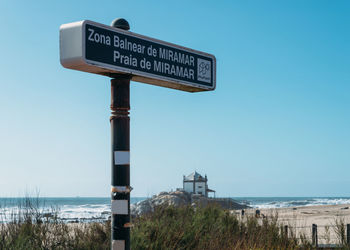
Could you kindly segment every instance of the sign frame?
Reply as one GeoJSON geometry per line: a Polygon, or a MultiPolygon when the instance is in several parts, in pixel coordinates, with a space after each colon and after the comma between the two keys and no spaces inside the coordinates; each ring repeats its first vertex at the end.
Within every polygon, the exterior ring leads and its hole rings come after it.
{"type": "Polygon", "coordinates": [[[60,25],[60,61],[63,67],[112,77],[115,74],[131,74],[133,82],[134,81],[175,89],[191,92],[210,91],[216,89],[216,59],[214,55],[181,46],[171,43],[152,38],[138,34],[102,24],[88,20],[84,20],[77,22],[60,25]],[[111,64],[90,60],[86,58],[86,24],[122,34],[128,36],[165,46],[211,59],[212,64],[211,81],[211,86],[178,79],[145,72],[134,69],[130,69],[111,64]]]}

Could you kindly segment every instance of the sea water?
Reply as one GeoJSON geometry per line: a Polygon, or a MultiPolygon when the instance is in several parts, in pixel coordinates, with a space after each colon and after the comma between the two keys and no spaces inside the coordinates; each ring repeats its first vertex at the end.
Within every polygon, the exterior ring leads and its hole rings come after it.
{"type": "MultiPolygon", "coordinates": [[[[42,214],[46,214],[49,215],[53,213],[57,213],[59,219],[69,222],[96,221],[100,221],[107,220],[110,215],[111,207],[111,199],[103,197],[41,197],[37,198],[0,198],[0,222],[8,222],[17,217],[15,216],[29,210],[34,211],[35,209],[42,214]]],[[[131,204],[146,199],[142,197],[131,197],[131,204]]]]}
{"type": "Polygon", "coordinates": [[[245,204],[254,208],[261,208],[259,209],[268,208],[279,208],[298,207],[305,206],[328,205],[333,205],[350,204],[350,197],[232,197],[241,204],[245,204]]]}
{"type": "MultiPolygon", "coordinates": [[[[42,197],[38,198],[29,198],[30,203],[28,205],[28,199],[22,198],[0,198],[0,222],[10,222],[14,215],[24,211],[27,207],[39,208],[39,212],[49,214],[53,211],[57,212],[58,217],[62,220],[69,222],[78,222],[100,221],[107,220],[110,215],[111,205],[110,198],[86,197],[42,197]]],[[[323,205],[350,204],[350,197],[231,197],[239,203],[248,205],[254,208],[278,208],[323,205]]],[[[144,200],[147,197],[131,197],[131,204],[144,200]]]]}

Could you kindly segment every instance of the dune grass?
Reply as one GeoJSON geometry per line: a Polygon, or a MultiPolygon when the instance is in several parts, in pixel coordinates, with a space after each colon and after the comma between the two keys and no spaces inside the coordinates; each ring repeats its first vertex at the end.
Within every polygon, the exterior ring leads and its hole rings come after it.
{"type": "Polygon", "coordinates": [[[27,197],[19,202],[18,209],[12,212],[9,218],[4,218],[5,213],[1,213],[0,221],[7,221],[7,223],[0,223],[0,250],[4,249],[21,249],[25,250],[40,249],[110,249],[110,222],[99,223],[95,222],[87,223],[67,223],[58,217],[59,208],[52,207],[49,211],[43,210],[38,198],[31,198],[27,197]]]}
{"type": "MultiPolygon", "coordinates": [[[[171,207],[160,207],[153,212],[133,219],[133,226],[131,230],[131,249],[138,249],[257,249],[313,249],[308,241],[301,244],[293,237],[287,237],[283,233],[283,228],[277,224],[277,217],[259,220],[254,217],[247,217],[243,220],[239,220],[236,216],[220,208],[213,206],[194,208],[189,206],[177,208],[171,207]]],[[[38,203],[27,200],[21,210],[12,214],[10,222],[0,224],[0,249],[110,249],[110,221],[99,223],[95,222],[87,223],[67,223],[58,217],[57,209],[52,209],[49,214],[39,209],[38,203]]]]}
{"type": "Polygon", "coordinates": [[[282,229],[277,223],[277,217],[271,217],[260,222],[254,217],[246,217],[246,220],[240,220],[229,212],[214,206],[200,208],[184,207],[179,208],[169,207],[159,208],[156,211],[145,216],[134,219],[134,226],[132,232],[132,249],[235,249],[295,249],[301,247],[305,249],[312,249],[311,245],[307,243],[302,246],[298,245],[297,238],[288,238],[282,233],[282,229]]]}

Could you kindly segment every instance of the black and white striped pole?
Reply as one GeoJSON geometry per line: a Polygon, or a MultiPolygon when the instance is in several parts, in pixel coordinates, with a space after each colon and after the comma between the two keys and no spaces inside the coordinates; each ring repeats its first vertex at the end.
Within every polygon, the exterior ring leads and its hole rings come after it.
{"type": "Polygon", "coordinates": [[[111,115],[110,119],[111,125],[112,161],[111,176],[111,208],[112,212],[111,221],[111,249],[130,249],[130,148],[130,120],[129,116],[130,104],[129,100],[130,94],[130,81],[132,76],[133,80],[158,86],[190,92],[211,91],[216,87],[216,57],[210,54],[130,32],[128,22],[124,19],[117,19],[112,22],[113,27],[87,20],[64,24],[60,26],[60,61],[63,67],[70,69],[112,77],[111,84],[111,115]]]}
{"type": "MultiPolygon", "coordinates": [[[[129,115],[130,105],[130,85],[131,75],[117,74],[112,74],[113,79],[111,81],[111,115],[110,119],[111,127],[112,163],[111,170],[111,213],[111,250],[126,250],[130,249],[130,193],[131,189],[130,184],[130,119],[129,115]]],[[[124,19],[117,19],[112,22],[111,26],[129,31],[129,23],[124,19]]]]}

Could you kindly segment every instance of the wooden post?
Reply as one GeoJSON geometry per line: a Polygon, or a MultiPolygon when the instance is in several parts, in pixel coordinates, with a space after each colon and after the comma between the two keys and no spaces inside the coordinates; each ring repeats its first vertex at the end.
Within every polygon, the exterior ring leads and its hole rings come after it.
{"type": "Polygon", "coordinates": [[[350,224],[347,224],[347,245],[350,245],[350,224]]]}
{"type": "Polygon", "coordinates": [[[316,247],[318,247],[318,241],[317,230],[317,226],[316,224],[312,224],[312,245],[316,247]]]}
{"type": "Polygon", "coordinates": [[[284,229],[285,238],[288,239],[288,225],[286,225],[285,224],[284,229]]]}

